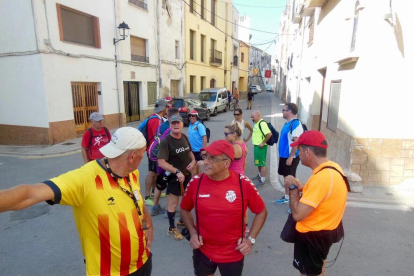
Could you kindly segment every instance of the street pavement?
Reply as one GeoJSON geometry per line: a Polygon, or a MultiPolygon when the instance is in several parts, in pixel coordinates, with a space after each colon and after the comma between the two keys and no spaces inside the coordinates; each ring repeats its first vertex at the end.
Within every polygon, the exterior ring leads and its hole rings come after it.
{"type": "MultiPolygon", "coordinates": [[[[414,268],[411,258],[414,243],[412,190],[395,187],[387,189],[365,188],[362,194],[349,193],[348,204],[343,221],[346,236],[337,261],[333,267],[327,269],[327,275],[409,275],[414,268]]],[[[0,275],[84,275],[85,268],[77,232],[71,209],[65,206],[48,206],[43,202],[27,210],[0,214],[0,275]]],[[[281,186],[277,179],[277,147],[269,147],[267,187],[258,189],[268,208],[268,217],[265,225],[258,237],[252,253],[245,259],[244,275],[300,275],[292,266],[293,246],[280,240],[279,236],[287,216],[288,205],[275,205],[273,200],[282,196],[281,186]]],[[[80,138],[52,146],[36,146],[30,147],[0,146],[0,190],[22,183],[37,183],[78,167],[83,164],[80,152],[80,138]]],[[[168,222],[164,215],[154,217],[153,275],[193,275],[192,262],[192,252],[186,240],[176,242],[166,235],[168,222]]],[[[259,93],[255,98],[253,109],[259,110],[264,118],[280,130],[284,123],[281,113],[283,105],[272,93],[259,93]]],[[[211,118],[206,124],[211,130],[211,141],[223,139],[224,126],[233,119],[232,112],[227,111],[211,118]]],[[[250,141],[246,175],[251,177],[257,174],[257,169],[253,164],[253,148],[250,141]]],[[[311,173],[310,169],[299,164],[298,173],[301,182],[305,182],[311,173]]],[[[147,168],[147,161],[145,157],[139,167],[140,175],[140,183],[144,184],[147,168]]],[[[327,261],[334,259],[341,244],[334,244],[327,261]]],[[[250,111],[244,110],[243,118],[250,121],[250,111]]],[[[161,198],[161,205],[165,207],[167,201],[161,198]]],[[[135,128],[140,122],[129,124],[135,128]]],[[[246,102],[242,102],[242,107],[246,106],[246,102]]],[[[250,222],[254,216],[250,215],[250,222]]]]}

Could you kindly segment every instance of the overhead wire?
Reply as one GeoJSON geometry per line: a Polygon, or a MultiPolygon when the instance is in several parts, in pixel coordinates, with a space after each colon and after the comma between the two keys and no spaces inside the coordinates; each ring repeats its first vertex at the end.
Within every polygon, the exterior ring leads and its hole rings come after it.
{"type": "MultiPolygon", "coordinates": [[[[231,4],[235,5],[248,7],[259,8],[266,8],[266,9],[270,8],[274,9],[273,8],[277,9],[278,8],[286,8],[286,4],[285,6],[261,6],[249,5],[234,3],[231,4]]],[[[223,1],[217,1],[220,2],[228,3],[229,2],[223,1]]]]}

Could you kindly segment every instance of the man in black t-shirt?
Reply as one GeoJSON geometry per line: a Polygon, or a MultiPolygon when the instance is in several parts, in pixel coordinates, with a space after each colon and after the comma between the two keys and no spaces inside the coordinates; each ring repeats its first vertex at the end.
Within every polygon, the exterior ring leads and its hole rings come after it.
{"type": "MultiPolygon", "coordinates": [[[[188,139],[182,132],[183,126],[183,118],[179,115],[172,115],[169,120],[171,131],[169,135],[164,138],[161,142],[158,154],[158,166],[165,170],[166,174],[170,173],[168,177],[167,190],[167,211],[169,223],[168,235],[177,240],[182,240],[183,236],[179,233],[175,224],[175,215],[179,200],[179,196],[182,196],[187,185],[191,178],[191,174],[190,172],[196,164],[195,158],[192,152],[192,149],[188,139]]],[[[179,221],[177,226],[182,226],[185,224],[179,221]]]]}

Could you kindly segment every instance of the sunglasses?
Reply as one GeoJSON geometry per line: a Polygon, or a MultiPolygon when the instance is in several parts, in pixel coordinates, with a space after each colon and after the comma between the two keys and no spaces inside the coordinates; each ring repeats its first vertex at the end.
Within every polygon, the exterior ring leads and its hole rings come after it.
{"type": "Polygon", "coordinates": [[[234,113],[234,116],[240,116],[242,114],[236,113],[234,113]]]}
{"type": "Polygon", "coordinates": [[[231,134],[234,134],[234,132],[225,133],[227,132],[224,133],[224,134],[226,137],[231,134]]]}
{"type": "Polygon", "coordinates": [[[188,115],[188,117],[198,117],[195,115],[188,115]]]}
{"type": "Polygon", "coordinates": [[[289,110],[290,109],[286,110],[282,109],[282,112],[288,112],[289,110]]]}
{"type": "Polygon", "coordinates": [[[228,160],[230,159],[220,159],[206,154],[202,154],[204,155],[201,155],[202,159],[210,162],[218,162],[228,160]]]}

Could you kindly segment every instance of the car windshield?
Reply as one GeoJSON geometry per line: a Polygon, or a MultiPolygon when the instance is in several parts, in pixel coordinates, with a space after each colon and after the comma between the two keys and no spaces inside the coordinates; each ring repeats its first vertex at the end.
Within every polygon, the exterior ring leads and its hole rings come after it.
{"type": "Polygon", "coordinates": [[[172,105],[172,106],[177,108],[185,106],[184,105],[184,101],[181,99],[174,99],[172,105]]]}
{"type": "Polygon", "coordinates": [[[266,84],[266,88],[271,88],[271,85],[270,84],[266,84]]]}
{"type": "Polygon", "coordinates": [[[186,100],[189,105],[199,107],[201,106],[201,102],[197,99],[188,99],[186,100]]]}
{"type": "Polygon", "coordinates": [[[217,93],[215,92],[208,92],[204,93],[205,92],[201,93],[200,93],[198,98],[202,101],[215,101],[217,96],[217,93]]]}

